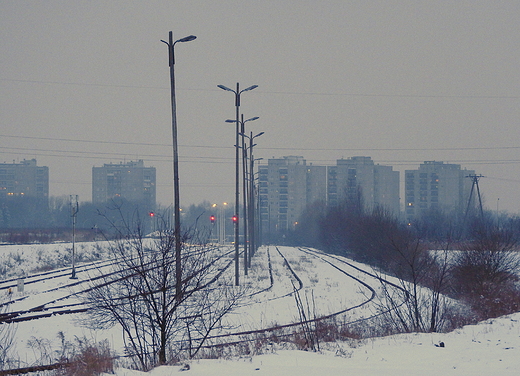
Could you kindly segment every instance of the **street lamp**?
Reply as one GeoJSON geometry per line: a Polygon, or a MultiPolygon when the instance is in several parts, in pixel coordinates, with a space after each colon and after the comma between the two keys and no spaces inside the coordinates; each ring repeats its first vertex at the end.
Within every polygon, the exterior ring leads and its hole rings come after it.
{"type": "Polygon", "coordinates": [[[240,96],[243,92],[252,90],[258,87],[258,85],[253,85],[242,90],[239,87],[239,82],[236,85],[236,91],[229,88],[223,85],[217,85],[217,88],[235,93],[236,120],[231,122],[236,122],[236,128],[235,157],[236,161],[235,176],[235,219],[234,223],[235,243],[235,285],[238,286],[239,284],[239,218],[239,125],[240,121],[239,116],[240,96]]]}
{"type": "MultiPolygon", "coordinates": [[[[255,117],[245,120],[244,121],[244,116],[242,113],[240,123],[241,125],[239,135],[242,136],[242,168],[243,190],[243,216],[244,220],[243,223],[244,245],[244,272],[246,276],[248,273],[248,265],[251,265],[248,261],[250,254],[249,249],[250,249],[248,241],[249,232],[248,231],[249,222],[248,211],[248,201],[250,197],[247,186],[246,179],[248,166],[247,165],[247,148],[246,148],[244,135],[245,133],[245,123],[251,121],[259,119],[259,117],[255,117]]],[[[236,121],[234,120],[226,120],[226,122],[233,123],[236,121]]]]}
{"type": "Polygon", "coordinates": [[[181,275],[182,271],[181,258],[181,241],[180,210],[179,185],[178,151],[176,110],[175,91],[175,86],[174,63],[175,65],[174,48],[175,44],[179,42],[187,42],[195,40],[196,36],[192,35],[173,41],[173,34],[171,30],[169,33],[169,42],[162,40],[161,41],[168,45],[169,59],[171,90],[172,127],[173,153],[173,169],[174,177],[173,181],[174,189],[174,226],[175,248],[176,270],[176,300],[181,301],[181,286],[182,280],[181,275]]]}
{"type": "MultiPolygon", "coordinates": [[[[251,176],[252,181],[251,183],[252,191],[251,196],[252,194],[252,209],[251,218],[253,218],[253,255],[255,254],[259,244],[261,244],[261,228],[260,211],[260,207],[259,190],[254,188],[256,187],[255,182],[260,179],[255,177],[253,173],[251,176]],[[256,202],[254,201],[256,196],[256,202]]],[[[253,168],[254,161],[259,161],[264,158],[252,158],[252,170],[253,168]]]]}
{"type": "Polygon", "coordinates": [[[261,132],[253,136],[252,131],[248,137],[245,133],[241,133],[242,138],[249,138],[249,144],[250,172],[249,170],[250,176],[249,196],[248,201],[249,201],[248,218],[249,238],[250,242],[248,258],[248,263],[250,267],[251,261],[252,256],[256,250],[255,234],[256,230],[255,223],[255,219],[254,188],[254,161],[253,148],[257,145],[253,143],[254,139],[264,134],[264,132],[261,132]]]}

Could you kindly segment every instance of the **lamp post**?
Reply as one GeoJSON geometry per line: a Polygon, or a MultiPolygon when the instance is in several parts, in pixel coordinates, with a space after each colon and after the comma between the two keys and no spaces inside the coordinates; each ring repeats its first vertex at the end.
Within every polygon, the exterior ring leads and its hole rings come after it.
{"type": "Polygon", "coordinates": [[[244,133],[241,133],[241,137],[249,139],[249,159],[250,167],[249,176],[250,174],[249,183],[250,181],[249,190],[249,196],[248,200],[249,202],[248,217],[249,241],[250,247],[249,245],[248,263],[249,267],[251,264],[251,258],[256,250],[255,237],[256,226],[255,228],[255,216],[254,212],[255,208],[254,199],[254,161],[253,148],[257,145],[253,143],[254,139],[264,134],[264,132],[261,132],[253,136],[253,132],[250,132],[250,136],[248,136],[244,133]]]}
{"type": "Polygon", "coordinates": [[[174,226],[175,248],[176,272],[176,300],[179,301],[181,300],[182,267],[181,262],[181,240],[180,209],[179,186],[178,151],[178,145],[176,111],[175,88],[175,83],[174,66],[175,62],[174,51],[175,44],[179,42],[187,42],[195,40],[196,36],[192,35],[173,41],[173,34],[171,30],[169,33],[169,42],[162,40],[161,41],[168,45],[170,74],[171,90],[172,127],[173,155],[173,169],[174,177],[173,181],[174,191],[174,226]]]}
{"type": "Polygon", "coordinates": [[[262,158],[255,159],[253,155],[253,147],[257,144],[253,144],[252,140],[257,137],[261,136],[265,132],[262,132],[256,135],[251,137],[250,162],[251,166],[251,170],[250,177],[251,175],[250,188],[250,205],[251,231],[251,246],[252,252],[249,258],[249,262],[251,266],[251,257],[256,253],[257,247],[257,235],[258,233],[257,228],[255,198],[255,191],[254,164],[255,160],[261,160],[262,158]]]}
{"type": "Polygon", "coordinates": [[[217,85],[218,88],[234,93],[235,97],[236,116],[236,120],[232,121],[236,123],[235,160],[236,158],[235,177],[235,219],[234,223],[235,245],[235,285],[239,286],[239,125],[240,121],[239,117],[240,97],[243,92],[252,90],[258,87],[258,85],[253,85],[242,90],[239,87],[239,82],[236,85],[236,90],[231,89],[223,85],[217,85]]]}
{"type": "MultiPolygon", "coordinates": [[[[259,117],[255,117],[245,120],[244,121],[244,116],[242,113],[240,124],[241,125],[239,134],[242,139],[242,168],[243,190],[243,217],[244,251],[244,272],[246,276],[248,273],[248,265],[251,265],[248,261],[250,254],[249,249],[250,249],[248,241],[249,233],[248,229],[249,223],[248,210],[248,201],[250,197],[248,193],[248,189],[246,181],[248,165],[247,164],[247,148],[245,144],[245,124],[246,122],[253,121],[259,119],[259,117]]],[[[226,120],[226,122],[233,123],[236,121],[234,120],[226,120]]]]}

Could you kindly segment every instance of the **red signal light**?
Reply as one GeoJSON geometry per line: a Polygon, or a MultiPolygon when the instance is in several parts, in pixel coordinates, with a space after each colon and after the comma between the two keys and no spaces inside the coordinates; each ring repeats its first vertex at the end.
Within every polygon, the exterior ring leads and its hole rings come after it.
{"type": "Polygon", "coordinates": [[[211,223],[214,223],[215,221],[215,216],[213,215],[211,215],[210,218],[211,223]]]}
{"type": "Polygon", "coordinates": [[[237,223],[238,221],[238,216],[233,216],[232,219],[233,223],[237,223]]]}
{"type": "Polygon", "coordinates": [[[150,212],[149,215],[150,217],[154,217],[155,215],[155,213],[154,212],[150,212]]]}

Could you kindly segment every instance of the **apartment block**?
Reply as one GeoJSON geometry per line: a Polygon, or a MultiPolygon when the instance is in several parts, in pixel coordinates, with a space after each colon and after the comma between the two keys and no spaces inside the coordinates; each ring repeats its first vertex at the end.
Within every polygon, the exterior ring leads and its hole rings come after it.
{"type": "Polygon", "coordinates": [[[399,212],[399,171],[393,171],[392,166],[384,166],[376,164],[370,157],[362,156],[357,156],[346,159],[338,159],[336,166],[329,166],[327,179],[328,204],[332,206],[348,203],[349,204],[370,209],[379,206],[385,207],[397,215],[399,212]]]}
{"type": "Polygon", "coordinates": [[[405,217],[407,221],[411,223],[425,212],[431,209],[437,209],[448,212],[462,214],[465,212],[472,186],[472,179],[467,178],[475,175],[475,171],[463,169],[457,164],[448,164],[438,161],[426,161],[416,170],[405,170],[405,217]]]}
{"type": "Polygon", "coordinates": [[[299,217],[307,203],[307,168],[305,159],[300,156],[287,156],[279,159],[269,159],[267,166],[263,165],[259,167],[259,195],[260,215],[263,232],[274,234],[284,233],[288,230],[293,229],[299,217]]]}
{"type": "Polygon", "coordinates": [[[306,168],[306,200],[307,204],[311,204],[315,202],[327,203],[327,187],[326,183],[327,179],[327,166],[308,165],[306,168]]]}
{"type": "Polygon", "coordinates": [[[45,166],[37,166],[37,159],[24,160],[18,163],[0,163],[0,199],[5,199],[11,197],[28,197],[41,199],[47,202],[49,195],[49,168],[45,166]]]}
{"type": "Polygon", "coordinates": [[[307,205],[319,202],[332,206],[347,202],[356,202],[366,208],[370,208],[380,205],[387,207],[397,215],[399,211],[399,172],[395,171],[389,166],[382,166],[374,164],[370,157],[356,157],[338,160],[336,166],[307,165],[306,160],[300,156],[285,156],[287,157],[268,159],[268,165],[259,165],[259,202],[262,227],[264,239],[268,239],[268,234],[277,239],[289,230],[293,230],[307,205]]]}
{"type": "Polygon", "coordinates": [[[145,167],[143,160],[136,161],[105,164],[102,167],[92,167],[92,203],[101,203],[120,198],[135,203],[144,204],[150,208],[154,208],[156,203],[156,171],[155,167],[145,167]]]}

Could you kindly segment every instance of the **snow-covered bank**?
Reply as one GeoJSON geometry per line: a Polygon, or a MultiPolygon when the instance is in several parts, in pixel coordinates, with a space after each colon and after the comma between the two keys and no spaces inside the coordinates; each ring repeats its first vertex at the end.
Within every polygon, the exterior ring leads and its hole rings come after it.
{"type": "MultiPolygon", "coordinates": [[[[450,333],[404,334],[366,340],[356,343],[345,343],[321,344],[326,349],[320,353],[290,350],[273,349],[271,353],[258,356],[235,359],[200,360],[189,362],[189,370],[182,373],[188,376],[262,376],[334,376],[345,375],[368,376],[406,376],[411,375],[430,376],[510,376],[520,374],[520,313],[503,317],[468,326],[450,333]],[[445,347],[440,346],[441,341],[445,347]]],[[[116,372],[116,376],[133,376],[144,375],[163,376],[177,374],[184,366],[165,367],[159,367],[148,373],[121,369],[116,372]]]]}

